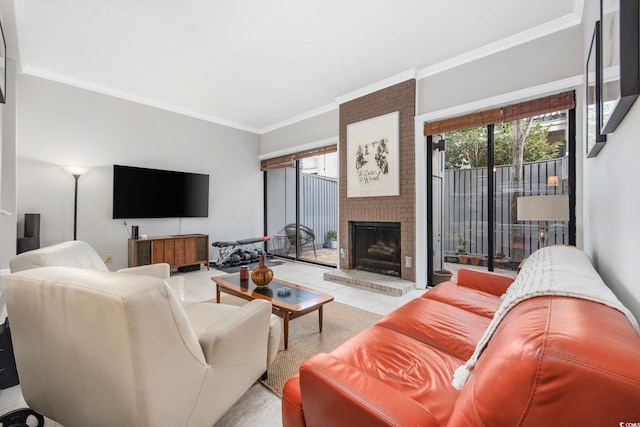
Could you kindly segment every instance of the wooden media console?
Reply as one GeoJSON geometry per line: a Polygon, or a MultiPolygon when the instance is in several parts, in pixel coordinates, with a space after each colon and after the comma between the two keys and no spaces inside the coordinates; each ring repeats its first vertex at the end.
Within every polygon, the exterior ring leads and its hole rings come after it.
{"type": "Polygon", "coordinates": [[[175,268],[200,264],[204,264],[209,270],[209,236],[205,234],[185,234],[150,238],[144,239],[129,239],[128,244],[128,263],[129,267],[133,267],[159,263],[168,263],[171,268],[175,268]]]}

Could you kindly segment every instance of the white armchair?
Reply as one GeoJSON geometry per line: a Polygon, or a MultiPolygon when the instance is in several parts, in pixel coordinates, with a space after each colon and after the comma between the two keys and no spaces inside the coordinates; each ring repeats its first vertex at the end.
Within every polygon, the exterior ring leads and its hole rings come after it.
{"type": "MultiPolygon", "coordinates": [[[[12,273],[46,266],[65,266],[92,269],[102,271],[109,271],[102,259],[91,245],[83,241],[76,241],[66,242],[22,253],[10,260],[10,269],[12,273]]],[[[180,300],[184,300],[184,279],[180,277],[170,277],[170,269],[168,264],[161,263],[117,270],[120,272],[158,277],[166,281],[174,291],[180,300]]]]}
{"type": "Polygon", "coordinates": [[[197,303],[184,307],[164,281],[154,277],[66,267],[42,267],[4,276],[4,283],[17,367],[25,400],[32,409],[68,427],[81,426],[212,426],[266,370],[270,331],[271,305],[263,300],[252,301],[241,307],[226,307],[211,303],[197,303]]]}

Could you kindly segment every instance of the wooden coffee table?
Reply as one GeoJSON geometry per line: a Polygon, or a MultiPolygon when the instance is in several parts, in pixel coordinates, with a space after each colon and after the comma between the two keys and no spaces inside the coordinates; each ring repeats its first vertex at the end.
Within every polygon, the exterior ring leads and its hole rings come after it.
{"type": "Polygon", "coordinates": [[[295,284],[274,278],[266,289],[257,288],[251,280],[241,281],[238,273],[234,273],[210,278],[216,283],[216,301],[220,304],[220,296],[222,292],[242,298],[246,300],[263,299],[271,302],[273,313],[283,319],[284,333],[284,349],[288,350],[288,343],[289,321],[317,310],[319,317],[319,331],[322,332],[323,316],[323,305],[334,300],[333,296],[295,284]],[[282,289],[288,289],[289,295],[281,295],[282,289]]]}

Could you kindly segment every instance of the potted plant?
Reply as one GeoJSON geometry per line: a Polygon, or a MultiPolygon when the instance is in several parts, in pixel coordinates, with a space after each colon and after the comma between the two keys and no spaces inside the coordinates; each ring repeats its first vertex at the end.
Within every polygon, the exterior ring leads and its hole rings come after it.
{"type": "Polygon", "coordinates": [[[458,244],[456,247],[457,252],[462,254],[466,253],[466,246],[468,243],[468,241],[463,239],[464,238],[460,237],[458,239],[458,244]]]}
{"type": "Polygon", "coordinates": [[[331,230],[327,231],[327,239],[329,240],[331,249],[332,248],[337,248],[338,246],[337,239],[338,235],[336,230],[331,230]]]}
{"type": "Polygon", "coordinates": [[[466,246],[468,242],[468,241],[459,236],[458,241],[458,243],[456,247],[456,250],[458,254],[458,259],[461,264],[467,264],[469,259],[469,258],[466,254],[466,246]]]}
{"type": "Polygon", "coordinates": [[[444,269],[440,269],[442,270],[434,270],[433,273],[433,286],[435,286],[439,284],[450,280],[452,276],[453,273],[451,271],[444,269]]]}

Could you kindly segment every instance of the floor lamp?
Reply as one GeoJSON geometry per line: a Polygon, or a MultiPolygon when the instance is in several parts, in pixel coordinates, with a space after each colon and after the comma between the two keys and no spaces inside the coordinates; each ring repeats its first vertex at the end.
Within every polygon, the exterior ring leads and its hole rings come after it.
{"type": "Polygon", "coordinates": [[[569,200],[568,195],[542,195],[538,196],[517,197],[517,221],[539,221],[539,229],[538,233],[539,247],[543,248],[546,242],[547,234],[545,221],[569,221],[569,200]]]}
{"type": "Polygon", "coordinates": [[[73,240],[77,240],[77,211],[78,189],[78,181],[79,177],[87,172],[90,169],[86,167],[74,166],[65,166],[66,171],[73,175],[75,181],[74,202],[74,223],[73,240]]]}

